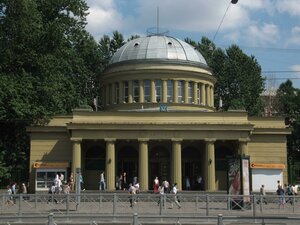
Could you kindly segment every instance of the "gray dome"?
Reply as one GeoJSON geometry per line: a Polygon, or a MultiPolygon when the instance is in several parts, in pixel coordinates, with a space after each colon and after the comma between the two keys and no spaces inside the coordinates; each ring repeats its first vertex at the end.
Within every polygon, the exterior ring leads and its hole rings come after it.
{"type": "Polygon", "coordinates": [[[208,66],[203,56],[189,44],[176,38],[171,37],[167,36],[158,36],[150,36],[138,38],[130,41],[121,47],[113,56],[110,62],[112,64],[126,61],[163,60],[167,60],[185,63],[198,64],[208,66]]]}

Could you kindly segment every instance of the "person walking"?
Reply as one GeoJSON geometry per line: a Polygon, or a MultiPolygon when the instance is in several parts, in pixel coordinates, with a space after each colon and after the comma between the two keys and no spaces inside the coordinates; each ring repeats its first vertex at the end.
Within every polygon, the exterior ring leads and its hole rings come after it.
{"type": "Polygon", "coordinates": [[[100,176],[100,180],[99,184],[100,182],[99,189],[100,190],[105,190],[106,189],[106,185],[104,175],[104,171],[101,171],[100,176]]]}
{"type": "Polygon", "coordinates": [[[81,173],[80,176],[80,180],[79,178],[80,182],[80,187],[82,191],[85,191],[83,177],[81,173]]]}
{"type": "Polygon", "coordinates": [[[257,204],[260,204],[261,200],[264,204],[268,204],[266,198],[266,192],[264,188],[264,185],[261,185],[260,192],[260,198],[257,202],[257,204]]]}
{"type": "MultiPolygon", "coordinates": [[[[177,187],[177,183],[173,183],[175,184],[173,185],[171,193],[174,195],[174,201],[175,203],[178,207],[179,210],[181,208],[181,206],[178,199],[177,195],[178,191],[177,187]]],[[[173,201],[171,204],[171,208],[173,208],[173,201]]]]}
{"type": "Polygon", "coordinates": [[[68,183],[69,182],[70,191],[73,192],[74,190],[74,179],[73,172],[71,172],[69,179],[68,183]]]}
{"type": "Polygon", "coordinates": [[[130,200],[130,207],[133,207],[133,204],[136,204],[136,200],[135,198],[136,192],[136,188],[130,183],[129,185],[128,192],[130,195],[129,202],[130,200]]]}
{"type": "Polygon", "coordinates": [[[158,193],[159,191],[158,192],[159,185],[159,181],[157,176],[156,176],[153,182],[153,187],[154,193],[158,193]]]}
{"type": "Polygon", "coordinates": [[[12,194],[12,190],[10,185],[7,185],[7,198],[5,204],[9,206],[14,204],[12,194]]]}

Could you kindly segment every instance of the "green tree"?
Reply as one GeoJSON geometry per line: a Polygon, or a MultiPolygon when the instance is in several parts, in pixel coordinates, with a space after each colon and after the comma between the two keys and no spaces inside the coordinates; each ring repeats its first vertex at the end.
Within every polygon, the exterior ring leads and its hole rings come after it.
{"type": "Polygon", "coordinates": [[[189,43],[195,47],[203,55],[206,60],[208,65],[212,70],[214,75],[217,79],[217,82],[215,86],[215,103],[218,104],[220,98],[223,101],[223,110],[236,109],[243,109],[249,112],[249,115],[259,115],[262,111],[262,102],[260,96],[264,88],[264,80],[261,74],[261,68],[254,56],[248,56],[236,45],[232,45],[224,51],[220,48],[216,48],[215,44],[211,42],[207,37],[203,37],[201,41],[197,43],[189,39],[184,39],[189,43]]]}
{"type": "Polygon", "coordinates": [[[0,177],[9,177],[14,180],[25,179],[24,171],[28,171],[29,139],[26,133],[26,126],[34,124],[43,124],[55,114],[70,113],[73,109],[83,103],[92,104],[93,97],[99,92],[97,82],[99,76],[98,72],[102,67],[100,53],[97,43],[85,30],[87,10],[88,8],[84,0],[55,0],[51,1],[37,0],[0,0],[0,126],[1,130],[0,143],[0,177]]]}
{"type": "MultiPolygon", "coordinates": [[[[295,164],[296,162],[300,163],[300,90],[294,87],[292,81],[288,80],[281,84],[278,89],[276,95],[275,111],[276,111],[281,115],[286,117],[286,123],[291,129],[292,133],[287,138],[288,154],[289,164],[295,164]]],[[[291,178],[290,182],[294,182],[293,178],[291,178]]]]}

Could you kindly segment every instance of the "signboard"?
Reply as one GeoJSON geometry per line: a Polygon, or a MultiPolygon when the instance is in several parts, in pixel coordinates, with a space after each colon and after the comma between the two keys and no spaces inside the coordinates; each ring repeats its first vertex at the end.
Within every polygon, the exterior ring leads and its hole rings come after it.
{"type": "Polygon", "coordinates": [[[230,158],[228,161],[228,194],[231,195],[240,195],[241,193],[241,171],[240,158],[230,158]]]}
{"type": "MultiPolygon", "coordinates": [[[[243,178],[242,176],[243,181],[242,185],[243,189],[243,195],[250,195],[250,184],[249,167],[249,158],[242,158],[242,172],[243,178]]],[[[244,202],[250,202],[250,196],[246,196],[248,197],[244,197],[244,202]]]]}
{"type": "Polygon", "coordinates": [[[160,112],[168,112],[168,108],[167,105],[163,104],[160,104],[159,108],[160,106],[160,112]]]}
{"type": "Polygon", "coordinates": [[[284,169],[285,167],[285,165],[283,164],[271,164],[255,163],[251,163],[250,166],[250,168],[261,169],[284,169]]]}
{"type": "Polygon", "coordinates": [[[65,168],[69,167],[69,163],[67,162],[34,162],[33,164],[33,168],[37,169],[38,168],[65,168]]]}

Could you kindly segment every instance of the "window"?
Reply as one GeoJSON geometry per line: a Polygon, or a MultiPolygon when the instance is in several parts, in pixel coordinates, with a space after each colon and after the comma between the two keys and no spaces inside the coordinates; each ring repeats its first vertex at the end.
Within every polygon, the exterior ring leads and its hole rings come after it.
{"type": "Polygon", "coordinates": [[[188,83],[188,103],[192,103],[193,92],[193,88],[192,84],[193,84],[190,80],[188,83]]]}
{"type": "Polygon", "coordinates": [[[129,91],[128,88],[129,88],[128,85],[128,81],[124,81],[123,83],[124,87],[124,102],[127,103],[128,103],[128,98],[129,100],[128,95],[129,94],[128,91],[129,91]]]}
{"type": "Polygon", "coordinates": [[[113,92],[112,88],[112,84],[109,84],[108,87],[108,104],[112,104],[113,103],[112,100],[113,102],[112,95],[112,90],[113,92]]]}
{"type": "Polygon", "coordinates": [[[66,169],[37,169],[36,172],[36,189],[49,189],[53,183],[55,178],[56,174],[61,173],[64,175],[64,179],[67,180],[67,174],[66,169]]]}
{"type": "Polygon", "coordinates": [[[200,83],[197,83],[197,104],[200,104],[200,83]]]}
{"type": "Polygon", "coordinates": [[[183,101],[183,90],[184,84],[183,86],[183,81],[178,81],[178,103],[182,103],[183,101]]]}
{"type": "Polygon", "coordinates": [[[85,154],[85,170],[99,170],[97,171],[105,170],[105,163],[106,153],[105,148],[104,148],[100,146],[96,146],[88,149],[85,154]]]}
{"type": "Polygon", "coordinates": [[[117,81],[115,84],[115,101],[113,101],[117,104],[121,103],[120,102],[119,95],[119,84],[117,81]]]}
{"type": "Polygon", "coordinates": [[[173,82],[172,80],[168,80],[167,83],[167,102],[173,102],[173,82]]]}
{"type": "Polygon", "coordinates": [[[145,102],[150,102],[150,80],[145,80],[144,83],[144,98],[145,102]]]}
{"type": "Polygon", "coordinates": [[[162,84],[161,80],[155,80],[155,84],[156,98],[156,102],[161,102],[162,96],[162,84]]]}
{"type": "Polygon", "coordinates": [[[133,83],[133,101],[135,102],[139,102],[139,94],[140,96],[139,89],[139,82],[138,80],[134,80],[133,83]]]}

